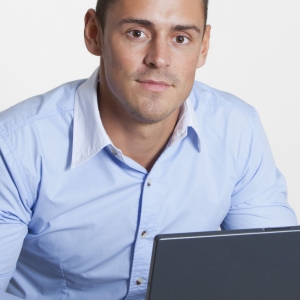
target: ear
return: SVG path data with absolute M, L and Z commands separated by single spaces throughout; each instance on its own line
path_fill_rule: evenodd
M 210 42 L 210 37 L 211 27 L 210 25 L 206 25 L 205 33 L 204 34 L 200 51 L 200 54 L 199 59 L 197 64 L 197 68 L 199 68 L 203 66 L 205 64 L 209 48 Z
M 102 36 L 103 36 L 101 27 L 97 18 L 96 13 L 93 9 L 89 9 L 86 14 L 84 20 L 85 25 L 84 34 L 85 43 L 87 48 L 90 53 L 97 56 L 101 56 L 102 54 Z

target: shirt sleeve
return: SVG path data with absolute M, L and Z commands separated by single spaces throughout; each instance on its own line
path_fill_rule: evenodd
M 26 179 L 18 162 L 14 153 L 7 143 L 0 137 L 0 209 L 0 279 L 0 291 L 5 291 L 10 280 L 13 275 L 20 252 L 22 247 L 23 241 L 27 233 L 27 224 L 29 223 L 31 216 L 31 211 L 28 207 L 28 191 L 25 187 L 25 183 Z
M 290 226 L 297 225 L 297 219 L 294 212 L 287 202 L 287 189 L 284 177 L 276 167 L 267 138 L 257 113 L 253 108 L 252 123 L 248 141 L 243 150 L 244 155 L 241 160 L 238 178 L 232 196 L 230 209 L 220 228 L 227 230 L 250 228 L 260 228 Z

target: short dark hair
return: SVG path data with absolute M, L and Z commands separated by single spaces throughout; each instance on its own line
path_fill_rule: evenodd
M 97 2 L 96 9 L 96 13 L 101 26 L 103 32 L 105 25 L 107 10 L 115 4 L 117 0 L 98 0 Z M 206 25 L 207 20 L 208 8 L 208 4 L 209 0 L 202 0 L 203 4 L 204 12 L 204 25 Z

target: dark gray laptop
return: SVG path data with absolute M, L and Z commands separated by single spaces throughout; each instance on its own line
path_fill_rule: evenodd
M 300 300 L 300 226 L 293 227 L 256 229 L 251 230 L 221 231 L 181 234 L 157 235 L 154 242 L 147 294 L 147 300 L 195 300 L 199 299 L 210 300 L 278 300 Z

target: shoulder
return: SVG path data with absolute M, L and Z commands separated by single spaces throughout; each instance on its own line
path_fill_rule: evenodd
M 23 127 L 31 124 L 43 119 L 57 116 L 59 117 L 63 115 L 67 112 L 72 112 L 74 108 L 74 102 L 76 90 L 85 80 L 79 80 L 67 83 L 66 83 L 46 93 L 32 97 L 17 104 L 4 111 L 0 112 L 0 136 L 4 136 L 18 130 Z
M 222 111 L 225 113 L 234 112 L 245 116 L 252 117 L 255 112 L 254 108 L 236 96 L 230 93 L 218 90 L 198 81 L 195 81 L 191 94 L 190 98 L 196 112 L 200 105 L 203 109 L 212 109 Z
M 263 131 L 258 113 L 257 113 L 256 109 L 239 98 L 229 93 L 215 89 L 199 82 L 195 82 L 189 98 L 190 103 L 195 115 L 196 122 L 201 130 L 205 133 L 216 134 L 221 137 L 226 137 L 229 141 L 229 136 L 232 142 L 244 140 L 247 141 L 251 140 L 254 133 Z

